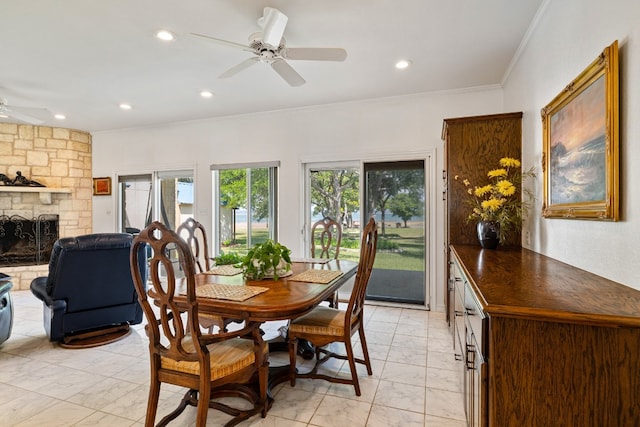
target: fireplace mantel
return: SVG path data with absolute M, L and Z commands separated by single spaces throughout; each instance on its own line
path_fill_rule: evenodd
M 16 186 L 0 186 L 0 193 L 5 192 L 11 192 L 34 193 L 39 193 L 40 201 L 43 204 L 51 204 L 52 200 L 51 195 L 54 193 L 58 193 L 69 194 L 73 191 L 69 188 L 58 188 L 38 187 Z

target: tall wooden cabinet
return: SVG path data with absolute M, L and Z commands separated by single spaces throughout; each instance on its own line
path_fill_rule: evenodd
M 445 227 L 444 258 L 447 263 L 444 270 L 446 275 L 445 287 L 447 318 L 452 331 L 456 358 L 460 363 L 464 378 L 463 385 L 465 408 L 469 427 L 483 427 L 487 425 L 487 357 L 486 330 L 489 319 L 481 314 L 466 282 L 460 280 L 464 276 L 459 263 L 453 262 L 449 249 L 450 245 L 467 245 L 479 247 L 475 223 L 466 221 L 470 212 L 467 190 L 462 181 L 467 179 L 477 186 L 488 183 L 487 171 L 498 167 L 500 159 L 504 157 L 521 158 L 522 112 L 444 119 L 442 135 L 445 155 L 443 176 L 444 184 Z M 501 249 L 521 247 L 521 233 L 513 233 Z
M 443 176 L 444 182 L 445 218 L 445 259 L 449 265 L 449 253 L 448 249 L 450 244 L 462 244 L 477 245 L 476 223 L 467 222 L 469 207 L 465 202 L 468 196 L 461 180 L 465 178 L 476 184 L 487 183 L 487 170 L 497 168 L 499 160 L 504 157 L 521 158 L 522 112 L 444 119 L 442 134 L 445 155 Z M 451 326 L 453 321 L 453 284 L 450 280 L 449 270 L 446 266 L 446 294 L 447 319 Z M 512 233 L 505 247 L 521 247 L 521 233 Z M 454 180 L 457 175 L 460 180 Z

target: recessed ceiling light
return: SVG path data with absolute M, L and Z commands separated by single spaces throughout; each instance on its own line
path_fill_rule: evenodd
M 124 103 L 122 103 L 121 105 L 120 103 L 120 108 L 124 110 L 128 110 L 132 109 L 132 106 L 128 104 Z
M 64 114 L 55 114 L 54 117 L 55 118 L 59 120 L 63 120 L 67 118 L 66 117 Z
M 211 98 L 213 95 L 212 91 L 204 90 L 200 92 L 200 96 L 203 98 Z
M 0 118 L 8 118 L 8 115 L 2 114 L 0 114 Z
M 174 39 L 174 37 L 172 33 L 166 30 L 160 30 L 156 33 L 156 37 L 164 41 L 170 41 Z
M 399 69 L 404 69 L 408 68 L 411 64 L 411 61 L 409 60 L 399 60 L 395 65 L 396 68 Z

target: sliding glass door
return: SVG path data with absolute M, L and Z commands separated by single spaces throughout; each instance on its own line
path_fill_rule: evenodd
M 425 232 L 426 228 L 425 215 L 425 160 L 401 161 L 364 163 L 364 212 L 363 221 L 373 216 L 378 224 L 378 247 L 374 267 L 367 290 L 367 299 L 371 300 L 424 305 L 428 303 L 426 292 L 427 286 L 425 273 L 426 267 L 425 249 L 426 245 Z
M 119 227 L 121 232 L 129 232 L 134 234 L 148 226 L 152 221 L 158 220 L 174 231 L 183 222 L 194 213 L 194 182 L 192 169 L 181 171 L 156 171 L 148 174 L 130 175 L 118 175 L 119 207 Z
M 153 195 L 152 174 L 143 174 L 141 175 L 127 175 L 118 177 L 118 188 L 120 212 L 119 224 L 121 232 L 137 233 L 151 223 L 152 217 Z
M 305 254 L 310 257 L 312 243 L 310 233 L 312 225 L 316 222 L 327 217 L 336 221 L 341 225 L 342 237 L 339 252 L 339 259 L 349 259 L 357 261 L 359 257 L 360 231 L 359 211 L 360 201 L 359 181 L 360 171 L 358 163 L 332 163 L 330 164 L 313 164 L 307 165 L 306 217 L 304 230 L 305 238 Z M 317 247 L 319 242 L 313 242 Z M 319 252 L 319 246 L 316 251 Z
M 429 307 L 427 259 L 427 223 L 428 214 L 426 192 L 426 160 L 418 160 L 363 162 L 310 163 L 305 165 L 305 222 L 303 231 L 305 254 L 310 256 L 312 242 L 310 234 L 311 224 L 327 215 L 341 223 L 343 234 L 338 258 L 359 261 L 360 234 L 362 229 L 372 215 L 379 226 L 378 248 L 373 272 L 368 287 L 366 299 L 370 301 L 407 304 Z M 346 287 L 340 290 L 340 298 L 344 300 L 350 290 Z

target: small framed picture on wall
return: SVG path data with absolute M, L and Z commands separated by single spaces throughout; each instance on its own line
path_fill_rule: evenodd
M 93 178 L 93 195 L 111 195 L 111 177 L 102 177 L 100 178 Z

